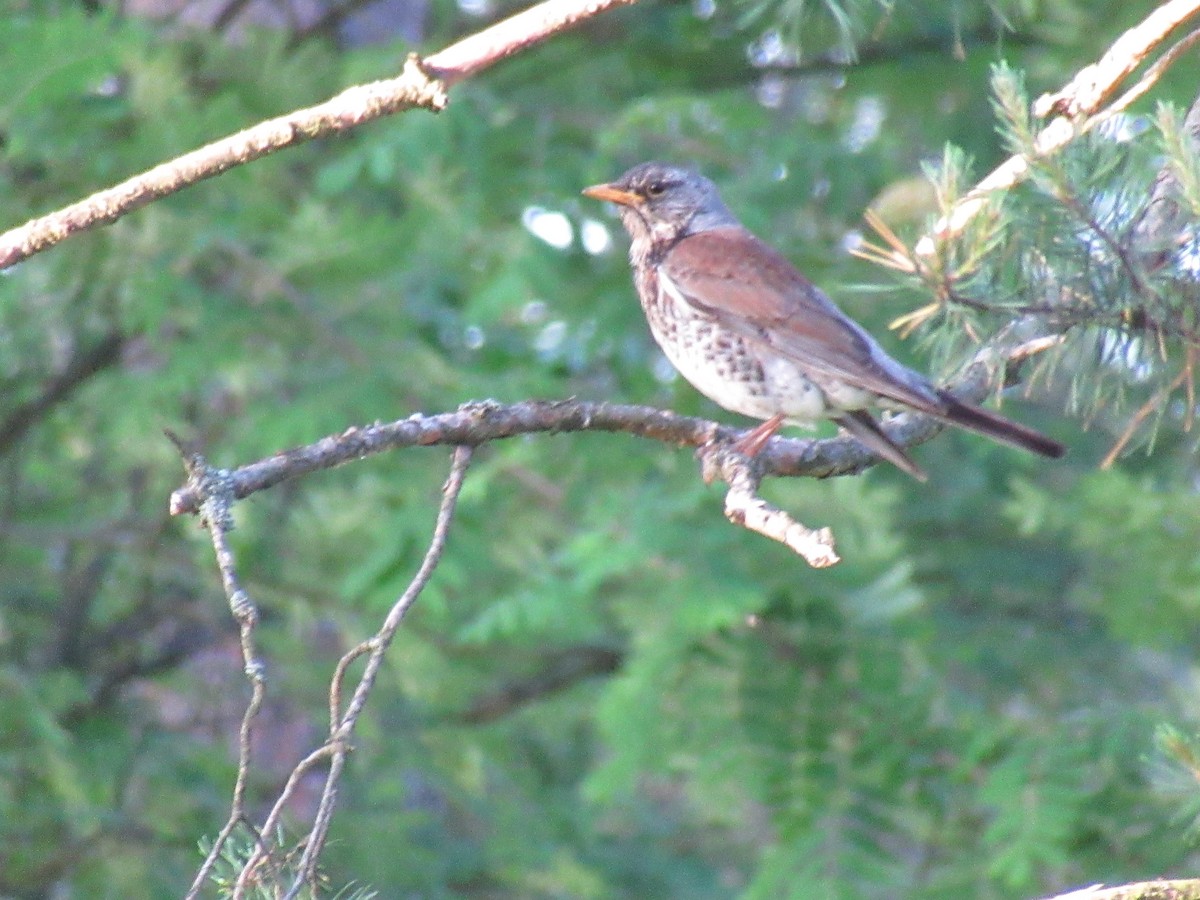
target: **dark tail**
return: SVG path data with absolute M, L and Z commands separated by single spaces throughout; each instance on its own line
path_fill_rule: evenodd
M 938 390 L 938 395 L 944 406 L 943 411 L 921 410 L 941 420 L 1046 457 L 1059 458 L 1065 454 L 1065 446 L 1031 429 L 983 408 L 962 402 L 946 391 Z M 876 454 L 922 482 L 927 481 L 927 475 L 911 457 L 883 431 L 879 424 L 864 409 L 845 412 L 834 421 Z
M 1061 444 L 1028 427 L 1012 421 L 983 408 L 962 402 L 946 391 L 938 389 L 937 393 L 945 405 L 945 410 L 941 413 L 930 411 L 936 418 L 1046 457 L 1058 458 L 1064 455 L 1066 448 Z
M 928 480 L 928 476 L 907 453 L 904 449 L 891 440 L 866 410 L 851 410 L 832 420 L 880 457 L 888 461 L 918 480 L 924 482 Z

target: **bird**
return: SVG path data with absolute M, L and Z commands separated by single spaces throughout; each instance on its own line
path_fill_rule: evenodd
M 922 482 L 928 475 L 881 427 L 870 409 L 912 410 L 1046 457 L 1062 457 L 1066 447 L 1032 429 L 960 399 L 887 354 L 878 342 L 777 251 L 746 229 L 722 201 L 714 183 L 691 169 L 659 162 L 647 162 L 631 168 L 614 181 L 584 188 L 584 196 L 615 204 L 631 242 L 629 253 L 635 288 L 654 339 L 672 365 L 693 386 L 724 409 L 763 421 L 734 444 L 743 455 L 755 456 L 783 424 L 809 426 L 821 419 L 830 419 L 876 454 Z

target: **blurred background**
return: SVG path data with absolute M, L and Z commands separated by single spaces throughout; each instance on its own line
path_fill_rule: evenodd
M 694 165 L 718 182 L 729 206 L 914 367 L 944 375 L 957 360 L 887 331 L 887 323 L 930 298 L 852 256 L 869 204 L 908 239 L 920 235 L 937 206 L 921 170 L 956 144 L 980 176 L 1008 155 L 990 102 L 989 67 L 1006 60 L 1034 95 L 1059 87 L 1156 5 L 1131 0 L 805 4 L 802 0 L 652 2 L 608 14 L 456 87 L 444 114 L 408 113 L 238 168 L 37 256 L 0 275 L 0 897 L 179 897 L 228 811 L 245 686 L 236 637 L 205 533 L 193 519 L 169 519 L 166 498 L 184 477 L 168 428 L 228 467 L 362 423 L 453 409 L 466 400 L 577 397 L 652 404 L 741 425 L 675 377 L 651 341 L 629 279 L 625 239 L 611 211 L 578 192 L 650 157 Z M 924 486 L 883 465 L 859 477 L 768 482 L 764 494 L 808 524 L 832 526 L 845 562 L 825 572 L 723 519 L 721 486 L 705 487 L 690 452 L 614 434 L 539 436 L 486 446 L 470 472 L 445 560 L 397 637 L 361 726 L 323 864 L 331 895 L 351 882 L 387 897 L 1010 898 L 1194 871 L 1199 757 L 1189 739 L 1196 710 L 1200 516 L 1188 397 L 1167 405 L 1156 441 L 1105 472 L 1096 467 L 1130 420 L 1077 402 L 1077 381 L 1047 376 L 1004 409 L 1072 446 L 1068 460 L 1052 464 L 965 434 L 945 434 L 916 452 L 933 479 Z M 397 71 L 408 51 L 431 52 L 519 8 L 496 0 L 9 2 L 0 20 L 0 208 L 8 228 L 228 133 Z M 281 486 L 238 505 L 233 539 L 244 581 L 260 606 L 269 688 L 250 798 L 259 813 L 327 727 L 327 683 L 337 656 L 370 634 L 413 572 L 428 540 L 449 452 L 440 447 L 393 453 Z M 1193 102 L 1200 66 L 1183 60 L 1128 119 L 1138 134 L 1157 101 Z M 1158 163 L 1147 151 L 1144 167 L 1116 170 L 1144 200 Z M 1146 371 L 1127 365 L 1124 389 L 1150 397 Z M 318 779 L 293 809 L 311 815 Z

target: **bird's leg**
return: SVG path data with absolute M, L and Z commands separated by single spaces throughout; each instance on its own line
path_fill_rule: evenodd
M 731 449 L 749 458 L 755 457 L 780 428 L 784 421 L 784 415 L 776 414 L 746 433 L 736 441 Z

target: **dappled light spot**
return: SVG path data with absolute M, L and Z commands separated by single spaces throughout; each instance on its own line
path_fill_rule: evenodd
M 463 343 L 466 348 L 470 350 L 478 350 L 482 348 L 486 342 L 486 333 L 481 327 L 474 325 L 470 325 L 465 328 L 463 338 Z
M 782 104 L 785 97 L 786 87 L 784 79 L 776 74 L 766 74 L 755 87 L 755 94 L 757 102 L 762 106 L 769 109 L 778 109 Z
M 457 0 L 457 5 L 460 10 L 467 15 L 477 17 L 482 17 L 492 13 L 493 7 L 491 0 Z
M 652 372 L 655 378 L 659 383 L 666 384 L 670 384 L 678 380 L 678 372 L 665 355 L 659 352 L 656 356 L 652 365 Z
M 574 230 L 570 221 L 563 213 L 546 209 L 539 206 L 529 206 L 522 212 L 522 224 L 534 236 L 556 249 L 563 250 L 569 248 L 574 240 Z
M 522 308 L 520 316 L 523 323 L 532 325 L 539 324 L 545 320 L 548 308 L 546 303 L 541 300 L 534 300 L 526 303 Z
M 797 47 L 784 40 L 778 29 L 767 29 L 759 39 L 747 47 L 747 54 L 750 62 L 753 66 L 761 68 L 775 66 L 795 65 L 799 58 L 799 51 Z
M 886 118 L 886 109 L 882 100 L 875 96 L 864 96 L 855 103 L 853 119 L 843 140 L 843 144 L 849 152 L 859 154 L 877 140 L 882 130 L 882 125 Z
M 580 225 L 580 238 L 584 251 L 591 255 L 602 255 L 610 251 L 613 243 L 610 231 L 604 224 L 594 219 L 586 218 Z
M 554 320 L 544 327 L 534 340 L 533 346 L 538 353 L 547 355 L 552 354 L 559 349 L 567 335 L 567 324 L 561 320 Z

